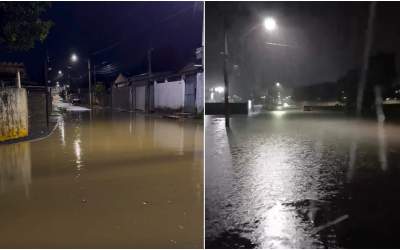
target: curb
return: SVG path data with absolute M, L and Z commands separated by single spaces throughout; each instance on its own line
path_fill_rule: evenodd
M 21 138 L 20 138 L 12 140 L 1 142 L 0 141 L 0 146 L 2 145 L 19 144 L 17 143 L 28 142 L 35 142 L 43 140 L 47 138 L 52 135 L 58 126 L 59 122 L 57 118 L 57 122 L 55 122 L 54 126 L 49 132 L 42 136 L 34 138 L 31 138 L 29 139 L 25 137 L 27 139 Z

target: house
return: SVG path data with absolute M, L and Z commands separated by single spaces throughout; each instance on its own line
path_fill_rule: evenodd
M 204 76 L 201 65 L 190 63 L 177 73 L 167 72 L 152 73 L 150 77 L 147 73 L 129 77 L 120 74 L 116 79 L 112 85 L 112 107 L 119 110 L 152 112 L 156 111 L 173 112 L 202 113 L 204 109 L 203 102 Z
M 204 76 L 202 66 L 191 62 L 176 74 L 168 77 L 163 81 L 154 83 L 155 92 L 154 90 L 155 100 L 154 104 L 156 109 L 161 109 L 181 111 L 188 113 L 201 113 L 204 109 L 203 101 L 204 83 Z
M 147 73 L 133 76 L 127 77 L 121 74 L 115 80 L 112 85 L 112 108 L 114 109 L 130 111 L 154 112 L 154 83 L 159 78 L 164 79 L 162 78 L 170 73 L 163 73 L 154 73 L 149 77 Z

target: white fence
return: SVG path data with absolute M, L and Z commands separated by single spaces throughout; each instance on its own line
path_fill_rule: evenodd
M 155 82 L 154 85 L 154 104 L 156 109 L 172 109 L 176 110 L 184 108 L 185 85 L 185 83 L 182 79 L 178 81 L 166 82 L 159 83 Z

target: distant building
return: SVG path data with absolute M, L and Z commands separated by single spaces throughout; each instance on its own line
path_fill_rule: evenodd
M 17 84 L 18 78 L 21 79 L 26 77 L 26 72 L 25 67 L 23 63 L 2 62 L 0 62 L 0 86 L 16 86 Z
M 154 81 L 157 81 L 159 79 L 163 79 L 169 73 L 154 73 L 149 77 L 147 73 L 143 74 L 127 77 L 121 74 L 118 76 L 112 85 L 112 108 L 114 109 L 132 111 L 143 111 L 150 112 L 154 111 Z
M 203 100 L 204 76 L 202 66 L 194 63 L 190 63 L 177 73 L 169 72 L 160 72 L 152 73 L 151 77 L 147 73 L 129 77 L 120 74 L 116 79 L 112 85 L 112 108 L 122 110 L 151 112 L 160 111 L 196 113 L 200 113 L 204 111 Z

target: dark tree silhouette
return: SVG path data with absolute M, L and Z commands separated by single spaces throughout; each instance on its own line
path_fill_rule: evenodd
M 367 75 L 367 80 L 365 88 L 363 101 L 362 106 L 363 112 L 369 113 L 375 110 L 375 101 L 374 86 L 381 86 L 383 96 L 388 95 L 393 83 L 397 76 L 396 65 L 396 59 L 395 54 L 391 53 L 386 53 L 380 52 L 371 57 L 370 57 L 368 70 Z M 360 78 L 360 70 L 356 69 L 350 71 L 343 77 L 338 81 L 340 88 L 344 91 L 347 98 L 347 105 L 350 110 L 355 109 L 356 100 L 357 96 L 357 90 L 358 82 Z
M 46 21 L 41 19 L 41 15 L 50 7 L 50 2 L 0 2 L 0 49 L 8 51 L 25 51 L 34 47 L 37 41 L 43 42 L 47 36 L 53 24 L 51 21 Z

